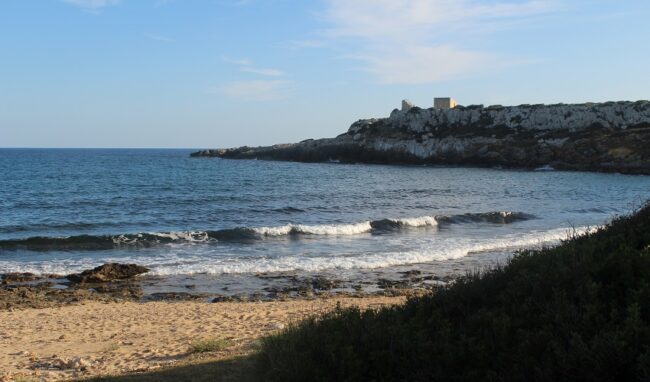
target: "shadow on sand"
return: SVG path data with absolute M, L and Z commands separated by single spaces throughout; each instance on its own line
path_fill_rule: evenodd
M 140 373 L 118 376 L 109 376 L 82 380 L 82 381 L 103 382 L 155 382 L 153 381 L 172 382 L 182 381 L 195 382 L 212 381 L 219 382 L 254 381 L 254 358 L 249 356 L 230 359 L 208 362 L 162 369 L 154 372 Z

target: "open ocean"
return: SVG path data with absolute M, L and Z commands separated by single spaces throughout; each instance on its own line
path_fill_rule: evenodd
M 138 263 L 150 267 L 152 276 L 215 275 L 244 275 L 265 272 L 344 272 L 354 270 L 382 269 L 426 263 L 434 267 L 469 256 L 480 257 L 482 253 L 511 252 L 518 248 L 556 243 L 570 234 L 605 223 L 616 215 L 628 214 L 650 197 L 650 177 L 591 173 L 375 165 L 313 164 L 189 157 L 191 150 L 123 149 L 0 149 L 0 272 L 68 273 L 81 271 L 108 262 Z

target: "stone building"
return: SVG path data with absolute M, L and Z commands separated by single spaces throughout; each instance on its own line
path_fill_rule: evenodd
M 443 98 L 434 98 L 434 105 L 433 105 L 435 109 L 449 109 L 454 108 L 458 105 L 456 101 L 453 98 L 447 97 Z
M 410 100 L 404 99 L 406 100 L 402 100 L 402 111 L 407 111 L 414 107 L 414 105 Z

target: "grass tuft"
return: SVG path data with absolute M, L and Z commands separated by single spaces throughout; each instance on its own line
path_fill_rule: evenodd
M 191 353 L 201 353 L 221 351 L 226 349 L 231 346 L 232 346 L 232 342 L 226 339 L 216 338 L 200 339 L 191 344 Z

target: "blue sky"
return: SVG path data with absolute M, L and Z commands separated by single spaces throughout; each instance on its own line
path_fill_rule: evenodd
M 568 103 L 594 101 L 650 99 L 650 2 L 646 0 L 321 0 L 5 0 L 0 3 L 0 147 L 223 147 L 268 144 L 339 135 L 356 119 L 387 116 L 406 97 L 422 107 L 430 107 L 433 96 L 453 96 L 462 104 Z

